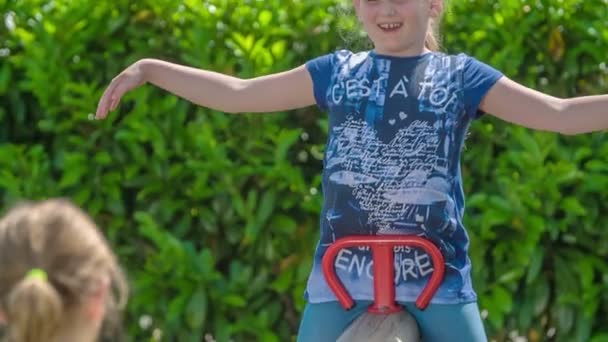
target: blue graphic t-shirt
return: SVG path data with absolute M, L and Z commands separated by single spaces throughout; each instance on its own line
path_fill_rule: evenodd
M 431 303 L 463 303 L 475 301 L 476 296 L 471 283 L 468 235 L 462 223 L 464 203 L 460 166 L 460 154 L 468 127 L 481 113 L 478 107 L 483 97 L 503 74 L 467 55 L 448 55 L 433 52 L 414 57 L 394 57 L 378 55 L 373 51 L 357 53 L 342 50 L 310 61 L 306 64 L 313 80 L 315 97 L 320 108 L 329 112 L 329 134 L 325 153 L 322 183 L 324 199 L 320 221 L 321 234 L 306 292 L 309 301 L 314 303 L 337 300 L 322 275 L 321 260 L 328 246 L 341 237 L 352 235 L 412 234 L 431 239 L 441 251 L 446 261 L 444 281 Z M 414 302 L 427 282 L 433 270 L 430 256 L 418 249 L 402 248 L 395 251 L 396 300 Z M 372 261 L 371 252 L 365 248 L 342 249 L 335 262 L 336 272 L 353 298 L 357 300 L 373 300 Z

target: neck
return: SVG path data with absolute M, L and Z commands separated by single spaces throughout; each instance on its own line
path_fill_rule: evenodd
M 83 329 L 75 330 L 73 327 L 71 331 L 65 331 L 58 334 L 54 341 L 69 342 L 96 342 L 96 337 L 92 335 L 90 331 L 86 331 Z
M 97 339 L 97 330 L 91 321 L 83 319 L 81 315 L 72 320 L 68 320 L 61 328 L 53 341 L 62 342 L 95 342 Z
M 384 49 L 380 47 L 375 47 L 374 49 L 377 54 L 399 57 L 413 57 L 432 52 L 425 46 L 423 42 L 422 44 L 417 44 L 414 46 L 408 46 L 400 50 Z

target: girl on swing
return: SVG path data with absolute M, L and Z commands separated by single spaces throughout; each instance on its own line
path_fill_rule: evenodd
M 329 115 L 329 137 L 323 164 L 323 205 L 320 220 L 321 233 L 306 291 L 307 302 L 298 334 L 298 342 L 335 341 L 350 323 L 364 312 L 373 299 L 373 288 L 369 270 L 370 252 L 362 249 L 343 250 L 335 262 L 337 273 L 357 304 L 351 311 L 343 310 L 322 275 L 320 263 L 326 249 L 337 239 L 345 236 L 367 234 L 412 234 L 428 238 L 439 247 L 446 263 L 445 279 L 427 309 L 423 311 L 414 308 L 413 303 L 433 270 L 428 255 L 416 250 L 404 249 L 394 254 L 397 266 L 396 298 L 417 320 L 423 340 L 429 342 L 463 341 L 478 342 L 487 340 L 471 279 L 471 263 L 468 255 L 469 239 L 463 223 L 464 198 L 460 168 L 460 155 L 469 125 L 487 113 L 509 122 L 534 129 L 569 134 L 587 133 L 608 128 L 608 96 L 592 96 L 563 99 L 544 94 L 516 83 L 494 68 L 465 54 L 448 55 L 438 51 L 437 26 L 444 9 L 444 0 L 351 0 L 359 20 L 373 44 L 373 49 L 359 52 L 340 50 L 313 59 L 291 70 L 250 79 L 242 79 L 207 70 L 203 70 L 152 59 L 142 59 L 131 65 L 114 78 L 99 101 L 95 118 L 102 119 L 117 106 L 125 93 L 148 82 L 198 105 L 229 113 L 286 111 L 316 104 Z

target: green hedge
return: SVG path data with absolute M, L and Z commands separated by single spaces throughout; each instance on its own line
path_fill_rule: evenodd
M 283 341 L 293 339 L 304 303 L 302 295 L 318 233 L 321 162 L 327 127 L 325 115 L 313 108 L 269 115 L 247 114 L 236 116 L 199 108 L 148 85 L 128 94 L 119 111 L 103 122 L 89 119 L 106 84 L 123 68 L 142 57 L 153 57 L 246 77 L 289 69 L 311 58 L 354 43 L 344 41 L 340 20 L 348 6 L 339 9 L 335 0 L 265 0 L 164 1 L 158 0 L 95 2 L 80 0 L 0 0 L 4 23 L 0 28 L 0 197 L 3 208 L 22 198 L 70 197 L 89 212 L 105 230 L 130 275 L 133 291 L 125 323 L 131 340 L 159 340 L 202 341 L 208 333 L 219 341 Z M 515 340 L 515 335 L 527 336 L 530 341 L 608 341 L 608 241 L 607 220 L 608 150 L 603 133 L 571 137 L 528 130 L 487 117 L 473 125 L 464 156 L 465 191 L 468 195 L 466 222 L 471 235 L 474 278 L 489 335 L 497 341 Z M 464 51 L 498 68 L 515 80 L 561 97 L 599 93 L 608 90 L 605 57 L 608 47 L 605 2 L 600 0 L 484 1 L 453 1 L 444 21 L 445 49 L 451 52 Z

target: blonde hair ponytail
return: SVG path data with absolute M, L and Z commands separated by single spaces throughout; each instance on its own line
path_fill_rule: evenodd
M 52 285 L 47 281 L 42 279 L 26 277 L 17 284 L 8 295 L 5 308 L 7 316 L 11 318 L 11 327 L 9 331 L 8 341 L 13 342 L 36 342 L 48 340 L 49 336 L 53 336 L 57 333 L 63 314 L 63 304 L 59 294 Z
M 427 31 L 425 39 L 425 47 L 432 51 L 439 51 L 441 47 L 440 40 L 439 28 L 436 20 L 430 19 L 428 24 Z

